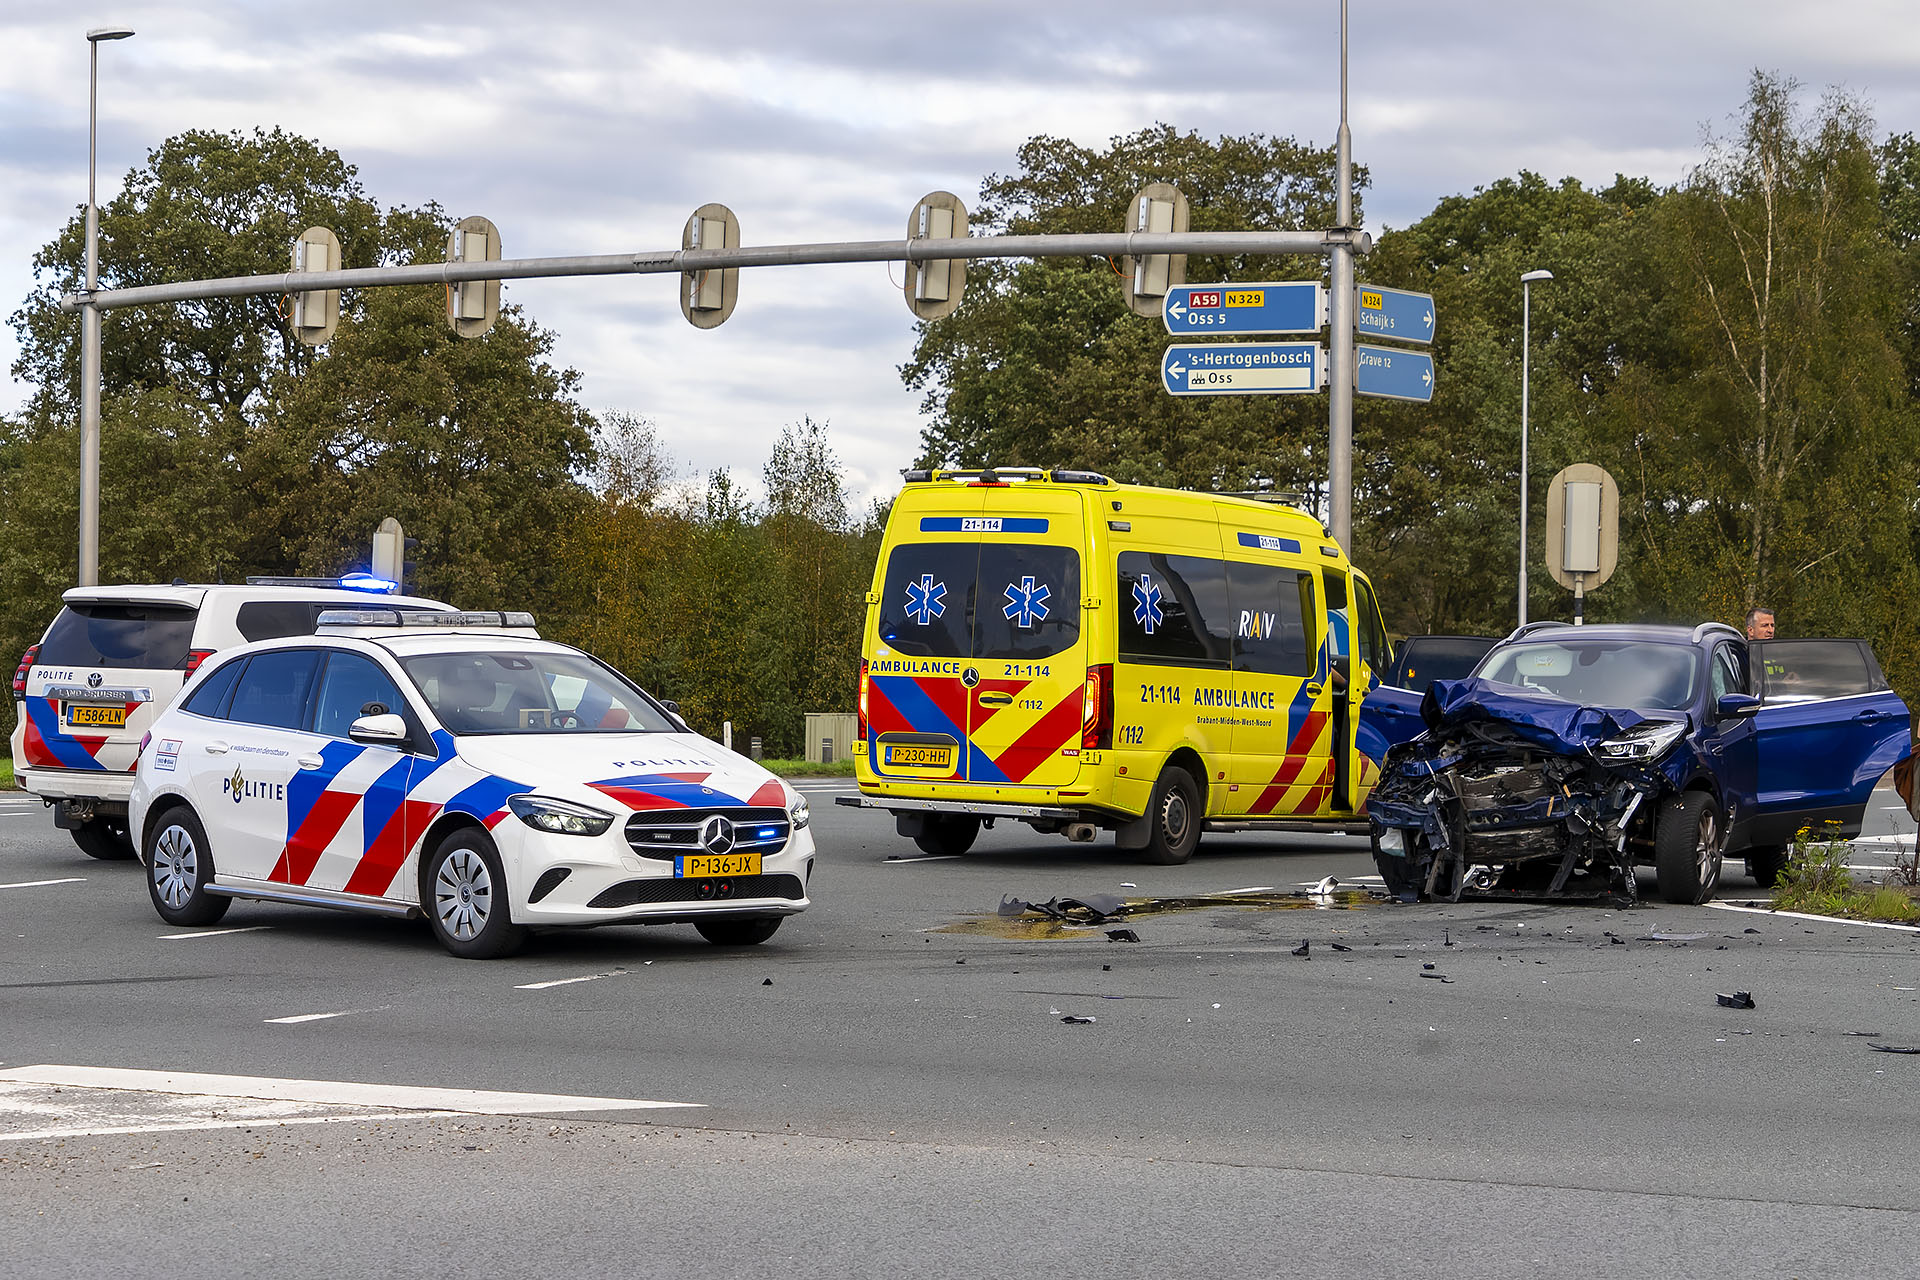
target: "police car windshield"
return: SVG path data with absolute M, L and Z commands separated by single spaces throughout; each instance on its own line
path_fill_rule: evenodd
M 1584 705 L 1636 709 L 1684 710 L 1692 705 L 1699 666 L 1698 653 L 1690 646 L 1637 641 L 1567 641 L 1517 644 L 1492 652 L 1476 673 L 1480 678 L 1512 685 Z
M 673 732 L 678 728 L 638 690 L 612 669 L 583 654 L 539 651 L 434 653 L 400 659 L 401 664 L 441 723 L 455 735 L 646 732 Z

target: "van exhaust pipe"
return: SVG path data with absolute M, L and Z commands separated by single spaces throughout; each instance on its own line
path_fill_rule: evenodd
M 1064 833 L 1069 841 L 1075 843 L 1089 843 L 1094 841 L 1099 829 L 1092 823 L 1079 822 L 1066 825 L 1064 829 Z

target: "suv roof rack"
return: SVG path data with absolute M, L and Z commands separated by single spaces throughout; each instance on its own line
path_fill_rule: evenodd
M 1500 643 L 1505 643 L 1534 633 L 1545 629 L 1569 627 L 1573 624 L 1560 620 L 1537 620 L 1520 625 Z
M 1742 632 L 1727 624 L 1718 622 L 1708 622 L 1697 625 L 1692 631 L 1691 636 L 1692 643 L 1698 643 L 1709 634 L 1723 633 L 1738 639 L 1746 639 Z
M 1310 496 L 1303 492 L 1268 489 L 1230 491 L 1214 490 L 1215 496 L 1228 497 L 1283 505 L 1306 511 Z
M 962 482 L 983 487 L 999 487 L 1017 480 L 1023 482 L 1046 482 L 1064 484 L 1111 485 L 1113 481 L 1098 472 L 1069 469 L 1049 469 L 1026 467 L 987 467 L 976 469 L 908 469 L 901 472 L 904 483 Z

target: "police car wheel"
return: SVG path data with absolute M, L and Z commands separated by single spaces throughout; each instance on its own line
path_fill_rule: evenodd
M 770 939 L 782 924 L 782 917 L 765 917 L 761 918 L 727 918 L 697 921 L 695 927 L 702 937 L 711 944 L 723 946 L 739 946 L 756 945 Z
M 118 861 L 133 858 L 135 851 L 133 843 L 124 821 L 96 818 L 72 829 L 70 833 L 77 847 L 88 856 L 100 860 Z
M 1691 791 L 1669 798 L 1662 806 L 1656 823 L 1655 852 L 1658 892 L 1666 902 L 1678 904 L 1699 904 L 1711 898 L 1718 883 L 1722 862 L 1720 825 L 1712 797 L 1705 792 Z
M 439 844 L 424 869 L 422 908 L 437 939 L 448 952 L 459 958 L 485 959 L 510 955 L 524 944 L 528 930 L 512 923 L 506 893 L 506 882 L 497 852 L 486 834 L 471 829 L 455 832 Z
M 963 815 L 928 814 L 920 830 L 913 838 L 917 847 L 925 854 L 932 856 L 962 856 L 972 847 L 981 829 L 980 818 Z
M 1199 842 L 1201 815 L 1197 785 L 1185 770 L 1175 767 L 1165 770 L 1156 783 L 1149 805 L 1149 841 L 1142 853 L 1143 860 L 1152 864 L 1171 865 L 1188 862 Z
M 224 916 L 232 900 L 226 896 L 207 893 L 206 885 L 214 879 L 214 868 L 204 828 L 192 810 L 177 806 L 166 811 L 153 826 L 146 847 L 147 882 L 154 907 L 163 920 L 173 925 L 198 926 L 213 924 Z

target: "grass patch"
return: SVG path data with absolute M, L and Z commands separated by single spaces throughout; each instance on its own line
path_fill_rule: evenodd
M 12 789 L 14 785 L 13 767 L 10 759 L 0 759 L 0 790 Z
M 768 758 L 758 762 L 765 768 L 782 778 L 809 777 L 855 777 L 855 761 L 849 760 L 821 763 L 798 759 Z
M 1847 863 L 1852 846 L 1835 835 L 1836 824 L 1828 824 L 1828 830 L 1817 836 L 1805 827 L 1797 834 L 1787 863 L 1775 887 L 1774 909 L 1837 917 L 1903 923 L 1920 923 L 1920 905 L 1906 886 L 1857 884 Z

